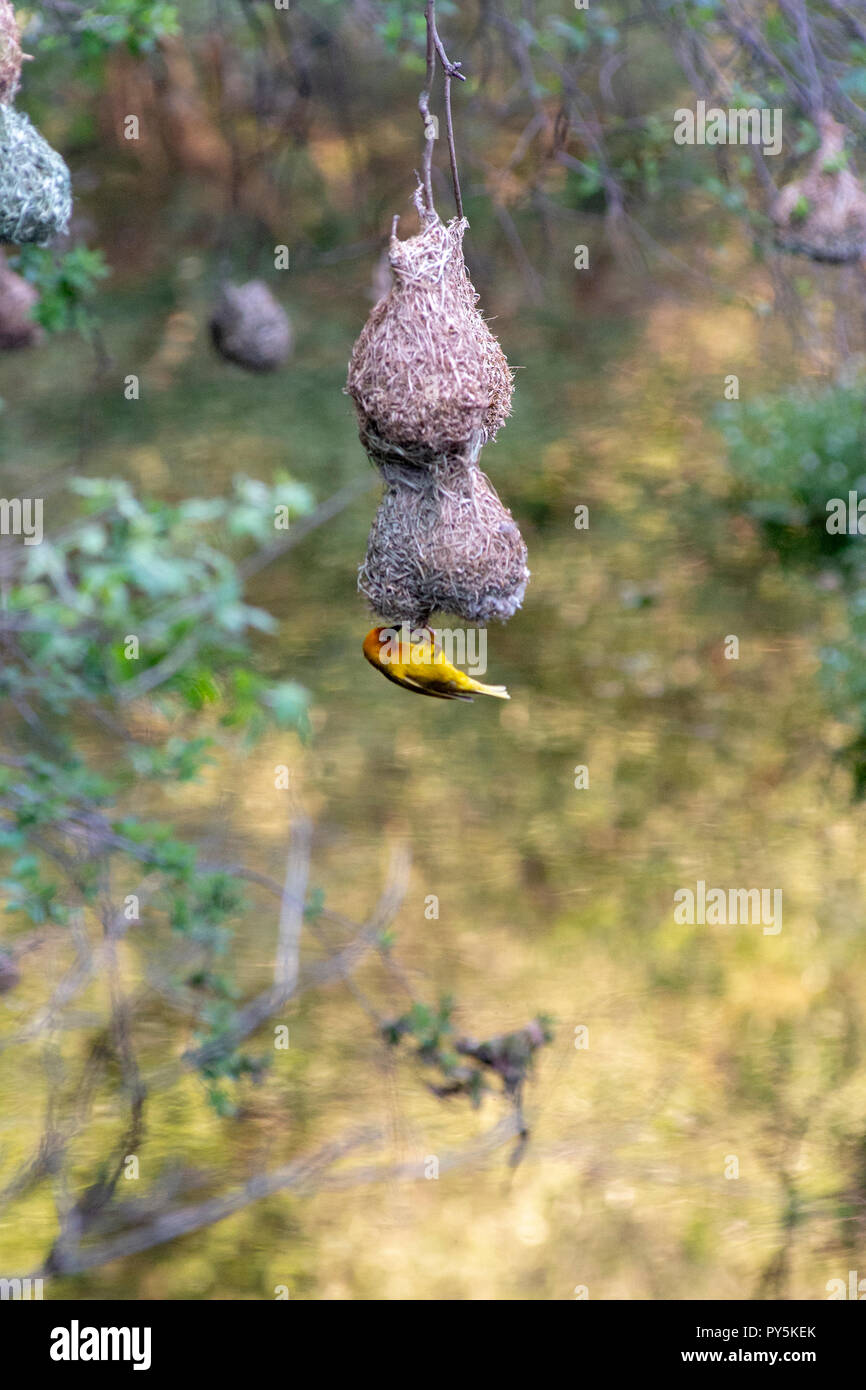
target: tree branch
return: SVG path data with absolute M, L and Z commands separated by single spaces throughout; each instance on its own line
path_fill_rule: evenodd
M 441 60 L 444 76 L 444 100 L 446 127 L 452 180 L 458 217 L 464 216 L 455 145 L 451 100 L 451 84 L 453 77 L 465 82 L 465 75 L 461 72 L 462 62 L 452 63 L 448 58 L 437 29 L 435 15 L 435 0 L 426 0 L 425 16 L 427 28 L 426 71 L 426 82 L 419 98 L 419 110 L 423 120 L 426 140 L 423 161 L 423 186 L 427 217 L 436 217 L 432 188 L 432 163 L 435 137 L 435 124 L 430 112 L 430 101 L 435 74 L 436 56 Z

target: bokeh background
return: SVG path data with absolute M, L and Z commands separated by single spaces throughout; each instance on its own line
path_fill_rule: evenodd
M 484 464 L 528 540 L 532 578 L 522 613 L 488 635 L 488 679 L 508 684 L 510 704 L 415 701 L 366 667 L 359 646 L 370 622 L 355 582 L 378 492 L 343 387 L 350 348 L 382 286 L 382 252 L 394 212 L 411 231 L 423 41 L 421 4 L 299 1 L 283 16 L 266 4 L 186 1 L 181 7 L 121 4 L 33 11 L 23 105 L 70 162 L 77 197 L 71 245 L 100 252 L 110 272 L 85 295 L 49 279 L 68 246 L 23 264 L 50 307 L 65 296 L 81 313 L 30 350 L 0 357 L 2 495 L 45 496 L 47 532 L 75 524 L 82 505 L 69 480 L 118 478 L 159 507 L 227 494 L 236 476 L 303 483 L 316 504 L 355 484 L 339 513 L 251 579 L 246 598 L 275 616 L 274 631 L 251 635 L 251 668 L 308 692 L 308 727 L 267 729 L 252 743 L 219 726 L 220 698 L 183 722 L 216 740 L 195 777 L 140 778 L 117 793 L 114 814 L 147 813 L 216 859 L 283 881 L 291 803 L 314 823 L 309 892 L 335 913 L 362 922 L 376 901 L 395 845 L 412 861 L 386 948 L 400 978 L 374 953 L 345 981 L 307 989 L 277 1015 L 292 1037 L 259 1078 L 229 1078 L 219 1098 L 196 1072 L 155 1083 L 190 1044 L 199 1023 L 153 983 L 174 949 L 172 923 L 147 909 L 119 949 L 148 1111 L 137 1149 L 142 1175 L 114 1193 L 169 1205 L 165 1175 L 180 1172 L 199 1201 L 372 1123 L 384 1137 L 301 1192 L 277 1192 L 218 1223 L 119 1260 L 49 1279 L 46 1296 L 135 1299 L 271 1299 L 278 1285 L 305 1299 L 571 1299 L 582 1285 L 593 1299 L 820 1298 L 863 1259 L 866 1216 L 864 810 L 858 796 L 857 541 L 832 549 L 820 535 L 823 496 L 845 495 L 862 470 L 862 271 L 783 256 L 771 246 L 760 178 L 748 153 L 674 146 L 673 111 L 697 97 L 666 25 L 679 7 L 707 50 L 726 52 L 716 6 L 439 3 L 440 32 L 471 78 L 453 94 L 473 281 L 517 376 L 513 415 Z M 108 984 L 99 972 L 49 1030 L 21 1038 L 76 957 L 67 924 L 31 922 L 18 910 L 4 918 L 0 947 L 17 956 L 21 979 L 3 998 L 4 1033 L 19 1040 L 0 1057 L 0 1273 L 39 1269 L 70 1206 L 101 1174 L 124 1126 L 123 1077 L 110 1065 L 83 1108 L 74 1084 L 102 1031 Z M 363 1001 L 389 1019 L 405 1008 L 405 989 L 431 1006 L 450 996 L 454 1031 L 485 1039 L 549 1017 L 553 1040 L 538 1052 L 522 1096 L 530 1141 L 473 1154 L 510 1105 L 494 1084 L 478 1106 L 432 1094 L 423 1062 L 384 1040 Z M 217 358 L 206 327 L 221 278 L 264 277 L 293 320 L 295 352 L 279 373 L 251 376 Z M 672 895 L 697 882 L 784 890 L 784 930 L 675 924 Z M 240 1005 L 271 978 L 279 902 L 251 886 L 221 948 Z M 759 98 L 786 106 L 786 146 L 772 176 L 791 177 L 815 147 L 809 113 L 765 86 Z M 69 712 L 78 755 L 110 777 L 126 735 L 88 722 Z M 74 1118 L 57 1171 L 19 1183 L 45 1133 L 50 1099 L 57 1126 Z M 157 738 L 178 737 L 173 708 L 141 701 L 125 716 Z M 437 147 L 437 204 L 452 214 L 444 151 Z M 448 1153 L 459 1161 L 426 1181 L 424 1159 Z M 291 767 L 291 792 L 274 790 L 274 765 Z M 754 22 L 784 24 L 786 6 L 769 5 Z M 136 891 L 134 877 L 115 869 L 114 894 Z M 267 1025 L 251 1041 L 257 1055 L 274 1051 Z M 304 936 L 302 961 L 321 957 L 322 940 Z M 291 269 L 273 271 L 277 244 L 289 246 Z M 123 139 L 127 114 L 140 116 L 140 140 Z M 124 398 L 128 373 L 141 378 L 140 400 Z M 575 270 L 575 246 L 589 246 L 589 270 Z

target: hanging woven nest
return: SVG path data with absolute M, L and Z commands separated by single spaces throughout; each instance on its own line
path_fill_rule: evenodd
M 382 474 L 386 489 L 373 523 L 358 583 L 376 613 L 388 623 L 425 626 L 435 611 L 471 622 L 508 621 L 520 607 L 529 577 L 526 548 L 518 527 L 478 464 L 479 455 L 510 415 L 513 380 L 507 360 L 481 314 L 463 256 L 464 219 L 451 117 L 451 82 L 465 80 L 461 63 L 450 62 L 437 32 L 433 4 L 426 5 L 428 47 L 427 80 L 418 102 L 425 128 L 424 175 L 414 195 L 422 230 L 415 236 L 400 242 L 393 227 L 388 251 L 393 284 L 374 307 L 352 351 L 346 388 L 355 403 L 363 446 Z M 432 188 L 432 161 L 437 130 L 429 109 L 437 56 L 445 75 L 445 113 L 457 216 L 445 226 L 435 211 Z
M 858 260 L 866 254 L 866 194 L 854 172 L 843 164 L 846 129 L 827 112 L 822 112 L 817 120 L 821 143 L 805 176 L 785 187 L 770 209 L 778 245 L 787 251 L 807 256 L 815 261 L 839 264 Z
M 21 47 L 19 30 L 14 11 L 9 0 L 0 0 L 0 106 L 12 102 L 19 88 L 23 57 Z
M 212 340 L 218 353 L 226 360 L 254 372 L 269 372 L 277 369 L 288 359 L 293 343 L 293 336 L 289 317 L 262 280 L 254 280 L 240 286 L 224 283 L 210 322 Z
M 39 299 L 38 291 L 28 282 L 9 268 L 0 253 L 0 350 L 13 350 L 33 346 L 41 340 L 43 332 L 32 316 L 32 312 Z
M 359 586 L 376 612 L 389 622 L 423 625 L 434 611 L 454 614 L 471 623 L 508 620 L 520 608 L 529 577 L 526 548 L 516 523 L 483 472 L 460 457 L 440 460 L 429 468 L 389 464 L 382 466 L 387 488 L 370 533 L 366 558 L 359 574 Z
M 509 414 L 514 381 L 505 356 L 477 307 L 477 297 L 463 260 L 462 242 L 468 223 L 460 217 L 445 226 L 438 217 L 424 213 L 417 198 L 423 231 L 404 242 L 392 235 L 389 256 L 395 284 L 374 308 L 355 345 L 350 362 L 347 389 L 356 406 L 363 445 L 374 462 L 431 465 L 437 458 L 458 456 L 474 462 L 483 444 L 494 436 Z
M 44 245 L 66 233 L 72 208 L 71 188 L 69 171 L 63 159 L 46 141 L 25 115 L 9 105 L 0 105 L 0 243 Z

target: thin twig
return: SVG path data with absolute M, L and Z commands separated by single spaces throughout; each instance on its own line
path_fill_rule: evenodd
M 452 63 L 448 58 L 436 26 L 435 11 L 435 0 L 426 0 L 425 15 L 427 30 L 427 62 L 425 86 L 419 97 L 419 108 L 425 128 L 425 147 L 423 161 L 423 184 L 427 214 L 430 218 L 436 216 L 432 188 L 432 163 L 435 138 L 435 125 L 430 113 L 430 101 L 435 74 L 435 66 L 437 53 L 441 62 L 444 75 L 444 104 L 451 173 L 457 213 L 460 220 L 464 216 L 455 145 L 451 99 L 451 82 L 455 77 L 462 81 L 467 80 L 461 70 L 462 62 Z
M 188 1068 L 203 1067 L 229 1053 L 302 990 L 327 984 L 351 971 L 368 952 L 376 947 L 383 931 L 396 914 L 405 895 L 409 866 L 408 856 L 403 846 L 398 845 L 393 848 L 385 887 L 375 907 L 357 937 L 328 960 L 313 966 L 291 984 L 275 983 L 263 991 L 238 1011 L 224 1032 L 199 1047 L 184 1054 L 181 1064 Z
M 312 826 L 307 816 L 297 816 L 290 827 L 290 844 L 280 911 L 277 949 L 273 985 L 288 996 L 293 993 L 297 985 L 299 970 L 300 941 L 303 925 L 312 838 Z
M 796 29 L 798 42 L 803 58 L 808 82 L 809 98 L 809 115 L 813 120 L 823 105 L 823 86 L 816 59 L 809 20 L 803 0 L 782 0 L 782 8 L 784 13 L 789 16 Z
M 430 18 L 427 23 L 432 23 L 434 43 L 444 70 L 444 100 L 446 119 L 446 125 L 451 171 L 458 217 L 463 220 L 463 208 L 456 154 L 453 126 L 451 98 L 451 81 L 454 76 L 463 81 L 467 80 L 460 70 L 462 66 L 461 62 L 451 63 L 446 54 L 435 24 L 435 0 L 430 0 L 429 10 Z
M 424 123 L 425 139 L 425 147 L 423 159 L 423 183 L 427 213 L 430 218 L 436 216 L 432 188 L 432 163 L 435 135 L 429 107 L 435 73 L 435 50 L 433 20 L 434 0 L 427 0 L 425 15 L 427 27 L 426 72 L 425 86 L 419 97 L 419 110 Z

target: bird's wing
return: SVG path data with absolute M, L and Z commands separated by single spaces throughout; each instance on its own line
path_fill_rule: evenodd
M 431 682 L 427 689 L 427 693 L 434 694 L 440 698 L 459 700 L 469 702 L 474 702 L 473 696 L 466 692 L 462 691 L 450 681 L 444 682 Z
M 404 671 L 400 676 L 396 675 L 382 664 L 372 663 L 376 665 L 378 670 L 389 680 L 413 692 L 434 698 L 467 700 L 472 702 L 472 697 L 464 694 L 453 693 L 443 683 L 438 690 L 435 683 L 431 686 L 421 683 Z
M 473 702 L 473 696 L 459 691 L 451 681 L 432 681 L 420 682 L 408 674 L 403 677 L 402 683 L 411 689 L 434 698 L 453 699 Z

